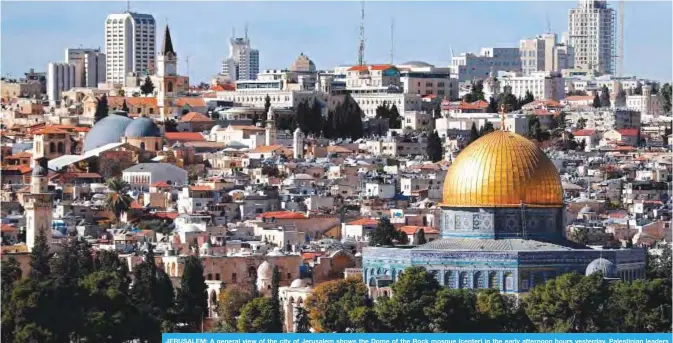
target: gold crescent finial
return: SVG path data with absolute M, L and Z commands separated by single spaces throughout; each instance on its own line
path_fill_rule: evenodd
M 501 104 L 500 109 L 500 119 L 501 125 L 500 129 L 503 131 L 505 131 L 506 110 L 506 106 L 505 104 Z

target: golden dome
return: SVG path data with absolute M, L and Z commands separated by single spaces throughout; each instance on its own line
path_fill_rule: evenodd
M 471 144 L 460 153 L 448 170 L 444 183 L 443 196 L 443 206 L 458 207 L 517 207 L 523 204 L 532 207 L 559 207 L 563 205 L 563 193 L 560 178 L 555 166 L 542 150 L 525 137 L 508 131 L 495 131 L 480 138 Z

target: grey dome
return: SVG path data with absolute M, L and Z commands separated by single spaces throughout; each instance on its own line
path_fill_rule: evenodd
M 161 137 L 161 131 L 157 125 L 150 119 L 145 117 L 140 117 L 132 121 L 126 128 L 124 132 L 124 136 L 132 138 L 151 137 Z
M 84 140 L 83 151 L 87 151 L 112 143 L 118 143 L 120 142 L 126 128 L 134 120 L 124 116 L 114 115 L 109 115 L 97 123 L 96 123 L 88 133 Z
M 587 266 L 585 274 L 587 276 L 600 272 L 602 273 L 604 278 L 616 278 L 618 274 L 616 265 L 610 261 L 604 258 L 600 258 L 593 261 Z
M 432 65 L 426 62 L 420 61 L 408 61 L 399 65 L 403 65 L 408 66 L 425 67 L 432 67 Z

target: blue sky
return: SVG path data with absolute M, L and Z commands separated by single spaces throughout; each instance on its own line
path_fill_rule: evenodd
M 179 73 L 187 73 L 185 57 L 189 56 L 189 74 L 193 83 L 208 80 L 220 70 L 221 60 L 228 54 L 228 40 L 234 27 L 240 36 L 247 21 L 253 47 L 260 50 L 260 69 L 287 68 L 301 52 L 307 55 L 323 70 L 339 64 L 355 63 L 359 30 L 359 2 L 131 2 L 132 11 L 153 14 L 158 23 L 157 46 L 162 42 L 164 26 L 168 20 L 174 45 L 179 57 Z M 440 66 L 449 64 L 451 47 L 455 54 L 478 51 L 481 46 L 517 47 L 519 39 L 532 37 L 547 30 L 547 17 L 553 31 L 559 33 L 567 30 L 567 11 L 576 5 L 577 1 L 491 2 L 367 2 L 365 25 L 366 46 L 365 59 L 367 63 L 389 63 L 391 19 L 395 19 L 395 61 L 421 60 Z M 104 21 L 108 14 L 125 10 L 127 2 L 13 2 L 1 1 L 1 58 L 0 71 L 2 75 L 22 76 L 27 69 L 45 70 L 49 62 L 62 61 L 66 47 L 103 47 Z M 625 3 L 625 74 L 665 81 L 672 80 L 672 3 L 668 1 L 659 2 L 629 1 Z

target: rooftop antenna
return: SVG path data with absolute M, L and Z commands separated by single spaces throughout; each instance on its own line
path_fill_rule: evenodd
M 189 56 L 186 56 L 185 59 L 186 67 L 187 71 L 186 72 L 188 77 L 189 75 Z
M 546 15 L 547 32 L 548 33 L 552 33 L 550 21 L 548 13 Z
M 127 12 L 130 13 L 130 0 L 127 0 Z
M 364 7 L 364 1 L 361 1 L 361 15 L 360 32 L 360 36 L 358 54 L 358 65 L 362 66 L 363 64 L 364 66 L 364 52 L 365 46 L 364 25 L 365 12 Z
M 391 40 L 390 59 L 390 63 L 393 64 L 394 64 L 394 19 L 392 19 L 391 22 L 390 30 Z
M 244 28 L 244 39 L 247 43 L 248 39 L 248 24 L 246 21 Z
M 232 26 L 232 39 L 235 39 L 236 37 L 236 33 L 235 26 Z

